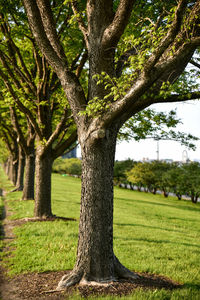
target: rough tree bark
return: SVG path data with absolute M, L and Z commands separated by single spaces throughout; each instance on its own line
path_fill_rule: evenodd
M 18 165 L 17 176 L 16 187 L 14 191 L 21 191 L 23 190 L 24 182 L 24 177 L 25 161 L 25 156 L 22 148 L 19 145 Z
M 39 146 L 36 151 L 35 172 L 35 185 L 36 183 L 35 192 L 35 201 L 34 216 L 36 217 L 43 218 L 47 218 L 52 216 L 51 201 L 51 183 L 52 161 L 52 156 L 50 152 L 49 154 L 49 150 L 44 156 L 42 149 L 41 150 L 42 146 L 41 147 Z
M 63 277 L 58 286 L 58 290 L 65 288 L 81 280 L 86 283 L 91 281 L 102 282 L 109 282 L 117 279 L 121 277 L 135 278 L 138 276 L 131 272 L 122 265 L 115 256 L 113 250 L 113 181 L 112 183 L 117 131 L 111 128 L 106 131 L 106 136 L 102 139 L 93 140 L 89 139 L 81 145 L 82 157 L 82 178 L 81 201 L 79 232 L 79 236 L 77 254 L 76 264 L 71 274 Z
M 27 154 L 26 157 L 25 162 L 26 160 L 25 169 L 24 187 L 23 189 L 22 200 L 29 200 L 34 199 L 34 184 L 35 178 L 34 180 L 35 174 L 35 155 L 33 154 Z
M 15 187 L 16 185 L 17 180 L 18 164 L 18 154 L 16 151 L 12 156 L 10 160 L 10 165 L 8 177 L 12 182 L 14 185 Z

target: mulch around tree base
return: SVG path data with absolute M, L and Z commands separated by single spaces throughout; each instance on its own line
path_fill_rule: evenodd
M 181 287 L 181 285 L 167 278 L 161 276 L 150 274 L 143 273 L 139 274 L 140 278 L 136 280 L 122 280 L 105 285 L 77 285 L 69 288 L 64 292 L 49 292 L 55 289 L 61 277 L 67 273 L 66 271 L 60 271 L 56 272 L 35 273 L 27 274 L 23 274 L 15 276 L 11 278 L 3 278 L 2 274 L 0 278 L 1 290 L 1 294 L 2 300 L 32 300 L 43 299 L 41 300 L 50 299 L 56 300 L 59 299 L 70 299 L 70 295 L 74 294 L 78 294 L 82 297 L 87 298 L 88 296 L 99 295 L 109 295 L 118 296 L 127 295 L 131 293 L 136 289 L 140 288 L 145 289 L 170 289 L 170 290 Z

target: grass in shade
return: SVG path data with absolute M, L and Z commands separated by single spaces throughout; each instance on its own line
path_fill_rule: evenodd
M 114 213 L 114 249 L 115 253 L 122 263 L 132 270 L 163 275 L 183 284 L 183 288 L 171 291 L 165 290 L 157 290 L 151 291 L 137 290 L 130 296 L 122 297 L 118 299 L 200 299 L 200 224 L 199 220 L 200 210 L 200 203 L 194 204 L 189 201 L 180 201 L 173 197 L 165 198 L 161 195 L 155 195 L 115 188 Z M 57 220 L 53 222 L 41 222 L 27 223 L 15 228 L 14 232 L 17 237 L 9 245 L 14 248 L 13 255 L 4 259 L 12 275 L 21 273 L 65 270 L 72 269 L 74 265 L 78 235 L 78 222 L 80 206 L 80 179 L 56 174 L 52 174 L 52 211 L 58 216 L 76 218 L 78 221 L 69 221 Z M 21 193 L 7 193 L 6 200 L 12 213 L 11 219 L 25 218 L 33 216 L 34 201 L 20 201 Z M 105 296 L 97 299 L 117 299 L 117 297 Z M 76 294 L 73 299 L 80 299 Z M 9 184 L 5 182 L 1 184 Z

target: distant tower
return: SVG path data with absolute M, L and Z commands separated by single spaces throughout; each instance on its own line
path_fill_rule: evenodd
M 157 151 L 156 149 L 157 157 L 157 161 L 159 161 L 159 140 L 155 140 L 157 141 Z
M 182 153 L 182 161 L 183 163 L 187 163 L 189 159 L 188 157 L 188 153 L 185 149 Z

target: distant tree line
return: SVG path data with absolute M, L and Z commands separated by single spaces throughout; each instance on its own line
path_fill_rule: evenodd
M 180 201 L 184 195 L 190 197 L 192 202 L 195 203 L 197 202 L 200 195 L 200 165 L 198 162 L 180 163 L 168 163 L 163 161 L 141 162 L 135 162 L 131 160 L 127 160 L 125 161 L 119 161 L 115 162 L 114 175 L 114 180 L 115 184 L 122 185 L 126 188 L 128 184 L 131 189 L 136 187 L 138 191 L 142 190 L 146 192 L 151 192 L 155 194 L 157 191 L 161 191 L 165 197 L 168 197 L 169 193 L 174 193 Z
M 168 197 L 169 193 L 173 193 L 180 201 L 184 195 L 185 196 L 190 197 L 192 202 L 195 204 L 200 196 L 200 164 L 197 162 L 192 162 L 184 163 L 176 162 L 170 163 L 163 161 L 137 162 L 130 159 L 122 161 L 116 161 L 114 167 L 114 184 L 124 188 L 136 189 L 139 191 L 149 192 L 156 194 L 159 190 L 166 197 Z M 53 167 L 53 172 L 63 174 L 67 174 L 71 176 L 77 175 L 76 176 L 80 177 L 82 171 L 81 160 L 77 158 L 65 159 L 59 158 L 55 160 Z
M 81 164 L 81 160 L 77 158 L 71 158 L 67 159 L 60 158 L 56 159 L 53 165 L 53 169 L 52 167 L 53 172 L 63 174 L 63 175 L 67 174 L 73 176 L 75 176 L 74 175 L 79 177 L 81 176 L 82 168 Z

